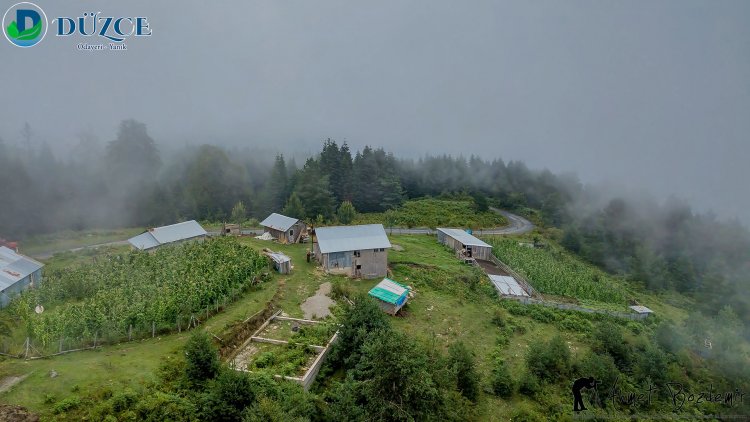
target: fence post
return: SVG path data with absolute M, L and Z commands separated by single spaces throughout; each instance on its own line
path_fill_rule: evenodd
M 128 334 L 129 338 L 129 341 L 132 341 L 132 324 L 129 325 L 129 330 Z
M 62 353 L 63 349 L 63 339 L 64 338 L 60 337 L 59 344 L 59 353 Z
M 178 314 L 177 319 L 177 323 L 178 333 L 181 333 L 181 327 L 180 318 Z
M 29 354 L 30 341 L 30 337 L 28 337 L 26 338 L 25 353 L 25 359 L 27 359 Z
M 95 332 L 94 341 L 94 348 L 96 348 L 97 342 L 98 332 L 99 331 Z
M 156 337 L 155 336 L 155 321 L 152 321 L 152 338 Z

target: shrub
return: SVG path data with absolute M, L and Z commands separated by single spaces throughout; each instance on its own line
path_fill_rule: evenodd
M 220 372 L 218 376 L 210 382 L 206 391 L 203 396 L 201 414 L 203 420 L 218 421 L 235 421 L 241 419 L 243 410 L 252 404 L 255 398 L 249 376 L 245 373 L 227 369 Z
M 619 369 L 624 370 L 628 368 L 631 360 L 631 351 L 623 336 L 621 328 L 610 322 L 606 321 L 599 324 L 594 331 L 594 341 L 595 343 L 594 350 L 598 352 L 605 352 L 612 356 Z
M 570 373 L 571 364 L 570 350 L 561 336 L 555 336 L 547 343 L 539 342 L 531 344 L 526 357 L 526 365 L 529 371 L 538 377 L 542 380 L 554 381 L 566 376 Z
M 533 396 L 541 390 L 541 386 L 539 378 L 531 372 L 525 372 L 520 379 L 519 384 L 519 392 L 528 396 Z
M 213 345 L 207 333 L 199 331 L 192 335 L 185 346 L 186 362 L 186 374 L 189 381 L 199 385 L 210 379 L 214 378 L 218 372 L 219 368 L 219 361 L 217 351 Z
M 504 362 L 499 361 L 493 370 L 491 387 L 492 385 L 492 391 L 495 395 L 506 398 L 511 396 L 515 388 L 514 382 Z
M 81 403 L 81 399 L 76 396 L 71 396 L 60 401 L 56 403 L 53 407 L 53 412 L 56 414 L 64 413 L 70 410 L 77 408 Z
M 458 342 L 451 345 L 449 349 L 449 358 L 452 362 L 453 368 L 456 373 L 456 383 L 458 391 L 465 397 L 474 402 L 477 400 L 479 393 L 479 387 L 480 377 L 476 370 L 476 366 L 473 355 L 465 346 L 462 342 Z

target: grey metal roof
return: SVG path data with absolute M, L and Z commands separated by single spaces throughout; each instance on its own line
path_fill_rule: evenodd
M 146 232 L 129 239 L 128 242 L 135 247 L 141 250 L 147 250 L 161 245 L 178 241 L 185 240 L 207 235 L 207 232 L 194 220 L 184 222 L 175 224 L 151 229 Z
M 285 216 L 277 213 L 273 213 L 261 222 L 261 226 L 271 228 L 275 230 L 282 231 L 286 231 L 300 220 L 294 218 Z
M 271 252 L 266 254 L 275 262 L 280 264 L 283 263 L 291 261 L 290 257 L 282 253 Z
M 340 226 L 324 227 L 316 228 L 316 235 L 321 253 L 339 252 L 360 250 L 386 248 L 391 248 L 391 244 L 388 239 L 382 224 L 373 224 L 369 225 Z
M 11 249 L 3 246 L 0 249 L 0 290 L 4 290 L 24 278 L 35 272 L 45 265 L 23 255 L 17 253 Z
M 448 228 L 437 228 L 437 230 L 442 232 L 448 236 L 452 238 L 457 240 L 464 245 L 477 246 L 486 247 L 490 247 L 492 246 L 484 242 L 463 230 L 462 229 Z
M 632 306 L 629 306 L 629 308 L 638 313 L 641 314 L 653 313 L 654 312 L 650 309 L 644 306 L 640 305 L 636 305 Z
M 513 277 L 509 276 L 487 274 L 498 291 L 500 291 L 503 295 L 526 296 L 530 296 L 519 284 Z

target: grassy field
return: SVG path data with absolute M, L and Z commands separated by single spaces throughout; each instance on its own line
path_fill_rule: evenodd
M 380 223 L 387 227 L 402 227 L 406 228 L 421 227 L 435 228 L 440 227 L 457 227 L 477 229 L 484 228 L 493 228 L 506 225 L 507 221 L 504 217 L 492 211 L 476 212 L 472 201 L 468 200 L 461 201 L 453 200 L 445 200 L 428 198 L 424 199 L 407 201 L 399 208 L 381 213 L 358 214 L 353 224 L 363 224 Z
M 389 251 L 389 260 L 393 279 L 412 287 L 416 294 L 404 309 L 403 315 L 390 318 L 395 328 L 444 350 L 455 341 L 463 341 L 475 355 L 483 386 L 488 386 L 492 369 L 497 359 L 505 361 L 516 380 L 524 371 L 524 357 L 530 343 L 560 334 L 568 344 L 574 358 L 588 351 L 587 333 L 566 327 L 591 324 L 574 312 L 535 310 L 527 314 L 512 314 L 502 305 L 488 280 L 475 269 L 456 260 L 452 252 L 438 243 L 433 236 L 414 235 L 410 236 L 391 236 L 392 243 L 400 247 Z M 24 361 L 9 359 L 0 362 L 0 377 L 29 375 L 26 379 L 0 395 L 0 402 L 24 405 L 52 421 L 55 404 L 69 397 L 96 398 L 104 390 L 116 391 L 124 388 L 141 389 L 152 379 L 161 361 L 177 355 L 188 337 L 183 333 L 105 347 L 95 351 L 80 352 L 44 360 Z M 292 257 L 294 269 L 291 275 L 273 274 L 270 281 L 250 289 L 218 315 L 211 317 L 201 328 L 217 333 L 259 311 L 269 299 L 277 293 L 278 304 L 289 315 L 299 317 L 303 315 L 300 305 L 305 299 L 313 295 L 323 282 L 332 282 L 350 294 L 369 291 L 378 280 L 353 280 L 343 277 L 326 275 L 313 263 L 307 263 L 305 257 L 309 244 L 284 245 L 243 236 L 239 241 L 256 249 L 268 248 L 283 252 Z M 481 420 L 507 420 L 521 408 L 543 413 L 538 402 L 516 393 L 511 399 L 501 399 L 483 392 L 476 408 Z M 636 292 L 648 300 L 648 306 L 669 318 L 684 318 L 683 306 L 689 306 L 682 297 L 672 296 L 663 298 Z M 47 262 L 58 269 L 93 257 L 85 254 L 63 254 Z M 552 386 L 548 393 L 556 400 L 567 397 L 568 392 Z M 52 370 L 58 372 L 56 378 L 49 377 Z M 629 292 L 633 287 L 623 286 L 624 291 Z
M 19 251 L 24 254 L 32 256 L 70 249 L 124 240 L 143 232 L 144 228 L 121 228 L 117 229 L 96 229 L 80 231 L 66 231 L 43 235 L 33 236 L 26 239 L 22 239 L 19 243 Z

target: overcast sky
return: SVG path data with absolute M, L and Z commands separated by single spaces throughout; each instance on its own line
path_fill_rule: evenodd
M 55 37 L 55 23 L 41 44 L 23 50 L 0 38 L 4 100 L 0 115 L 0 138 L 17 141 L 24 122 L 30 123 L 36 137 L 61 146 L 70 143 L 81 130 L 93 131 L 103 141 L 112 140 L 119 120 L 131 117 L 145 122 L 159 144 L 260 144 L 283 151 L 293 145 L 313 152 L 327 136 L 358 148 L 368 143 L 407 155 L 451 153 L 526 161 L 530 167 L 576 172 L 584 182 L 611 182 L 645 189 L 659 196 L 675 193 L 701 210 L 714 209 L 721 217 L 738 217 L 750 223 L 750 138 L 750 1 L 665 1 L 383 1 L 158 1 L 88 2 L 38 0 L 49 19 L 99 11 L 105 16 L 148 16 L 153 36 L 127 40 L 128 52 L 77 51 L 78 42 L 103 43 L 99 37 Z M 0 1 L 2 12 L 16 1 Z

